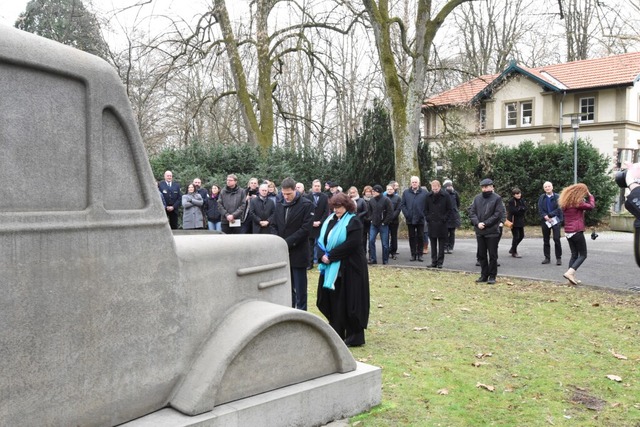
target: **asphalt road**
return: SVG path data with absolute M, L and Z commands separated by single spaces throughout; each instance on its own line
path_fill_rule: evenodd
M 581 280 L 583 285 L 588 285 L 640 292 L 640 269 L 635 262 L 633 252 L 633 233 L 602 231 L 594 242 L 587 233 L 587 243 L 588 257 L 576 273 L 576 277 Z M 561 266 L 555 265 L 553 241 L 551 243 L 552 263 L 543 265 L 543 243 L 541 238 L 525 238 L 518 247 L 518 251 L 522 258 L 513 258 L 508 252 L 512 240 L 509 232 L 501 241 L 499 251 L 498 284 L 505 276 L 554 281 L 561 283 L 568 283 L 561 275 L 567 270 L 570 257 L 570 249 L 565 237 L 561 238 L 563 253 Z M 457 238 L 453 254 L 445 254 L 443 270 L 450 270 L 480 273 L 480 267 L 475 267 L 476 239 Z M 416 267 L 425 267 L 431 264 L 431 246 L 429 254 L 423 255 L 424 263 L 410 262 L 409 240 L 399 239 L 397 260 L 390 259 L 388 264 Z M 378 237 L 377 248 L 378 264 L 382 263 L 380 242 Z

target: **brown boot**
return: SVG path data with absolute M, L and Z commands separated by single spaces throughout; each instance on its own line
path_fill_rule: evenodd
M 423 247 L 423 254 L 427 254 L 429 253 L 428 244 L 424 244 Z

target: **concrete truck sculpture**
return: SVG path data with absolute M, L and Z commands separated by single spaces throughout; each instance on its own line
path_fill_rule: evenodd
M 286 244 L 276 236 L 172 235 L 125 92 L 114 70 L 101 59 L 34 35 L 0 25 L 0 346 L 0 425 L 7 426 L 161 426 L 196 425 L 204 426 L 317 425 L 366 410 L 380 401 L 380 369 L 356 362 L 339 338 L 321 318 L 290 308 L 290 282 Z

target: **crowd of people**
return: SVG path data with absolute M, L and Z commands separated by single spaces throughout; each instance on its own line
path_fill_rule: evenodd
M 166 171 L 158 186 L 170 227 L 177 230 L 182 209 L 182 229 L 205 229 L 231 234 L 274 234 L 283 238 L 288 246 L 292 287 L 292 308 L 307 310 L 307 271 L 317 265 L 320 272 L 316 305 L 348 346 L 359 346 L 365 343 L 364 331 L 367 327 L 369 311 L 369 281 L 367 264 L 387 263 L 398 256 L 398 232 L 401 212 L 404 217 L 409 239 L 410 261 L 424 262 L 423 255 L 431 253 L 431 268 L 443 268 L 446 254 L 454 253 L 456 228 L 461 226 L 460 199 L 451 180 L 431 180 L 429 188 L 421 185 L 419 176 L 411 177 L 409 187 L 400 193 L 399 182 L 391 181 L 384 187 L 379 184 L 364 186 L 361 197 L 357 188 L 352 186 L 345 193 L 336 181 L 326 181 L 314 180 L 308 193 L 303 184 L 290 178 L 283 179 L 279 190 L 273 181 L 251 178 L 245 187 L 239 186 L 237 175 L 229 174 L 223 187 L 213 184 L 207 191 L 198 177 L 188 184 L 184 195 L 170 170 Z M 506 202 L 494 191 L 494 182 L 488 178 L 480 181 L 480 190 L 467 210 L 476 235 L 477 247 L 476 259 L 482 273 L 475 282 L 494 284 L 498 273 L 498 245 L 505 226 L 512 230 L 512 238 L 509 253 L 513 258 L 521 258 L 517 248 L 524 238 L 525 214 L 530 207 L 519 188 L 512 188 L 510 199 Z M 562 275 L 573 285 L 580 284 L 575 274 L 587 257 L 584 213 L 595 208 L 595 198 L 584 183 L 567 186 L 560 194 L 556 193 L 551 182 L 545 182 L 537 206 L 543 238 L 543 264 L 551 264 L 551 239 L 554 243 L 555 265 L 562 265 L 561 227 L 563 226 L 571 253 L 567 271 Z M 630 211 L 640 205 L 639 196 L 626 201 Z M 628 187 L 638 193 L 640 179 L 635 178 Z M 375 244 L 379 238 L 383 253 L 378 256 Z

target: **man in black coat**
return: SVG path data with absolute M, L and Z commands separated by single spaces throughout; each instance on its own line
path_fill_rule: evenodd
M 317 240 L 323 223 L 329 215 L 328 200 L 328 196 L 322 192 L 321 183 L 319 179 L 313 180 L 311 191 L 306 197 L 314 204 L 314 217 L 313 226 L 310 233 L 309 238 L 310 253 L 308 269 L 312 269 L 315 262 L 318 263 L 318 255 Z
M 252 221 L 252 234 L 271 234 L 271 229 L 270 225 L 273 221 L 273 217 L 275 210 L 275 202 L 267 196 L 269 192 L 267 183 L 264 183 L 259 186 L 258 196 L 249 200 L 249 205 L 250 213 L 249 217 Z
M 441 187 L 439 180 L 433 180 L 431 183 L 431 191 L 427 196 L 425 207 L 425 213 L 429 231 L 429 238 L 431 245 L 431 257 L 432 261 L 430 267 L 435 268 L 442 268 L 444 260 L 448 234 L 447 222 L 452 210 L 451 197 Z
M 171 229 L 178 229 L 178 212 L 181 205 L 182 196 L 179 183 L 173 180 L 172 171 L 167 170 L 164 174 L 164 181 L 160 181 L 158 187 L 164 198 L 166 209 L 165 207 L 166 213 L 169 223 Z
M 389 255 L 395 260 L 397 256 L 398 242 L 399 216 L 401 212 L 401 200 L 400 195 L 396 194 L 395 181 L 391 181 L 386 188 L 386 196 L 391 201 L 393 213 L 389 226 Z
M 480 182 L 482 192 L 475 197 L 469 209 L 469 218 L 474 227 L 478 247 L 477 254 L 481 267 L 481 276 L 475 281 L 479 283 L 485 282 L 489 284 L 496 284 L 498 252 L 498 245 L 501 233 L 500 228 L 500 224 L 505 220 L 505 208 L 500 196 L 493 192 L 493 181 L 490 179 L 485 179 Z
M 313 203 L 295 190 L 296 182 L 290 178 L 285 178 L 281 185 L 282 200 L 276 204 L 276 208 L 272 225 L 272 232 L 283 238 L 287 243 L 289 251 L 290 268 L 292 284 L 292 307 L 302 310 L 307 310 L 307 274 L 306 269 L 308 265 L 309 253 L 308 238 L 314 222 Z
M 377 264 L 376 245 L 376 236 L 380 234 L 383 252 L 382 260 L 384 265 L 388 264 L 389 252 L 389 229 L 388 225 L 393 217 L 393 208 L 390 200 L 382 194 L 383 190 L 381 185 L 373 185 L 373 196 L 369 201 L 369 217 L 371 222 L 369 236 L 369 251 L 370 255 L 369 264 Z
M 425 208 L 427 192 L 420 187 L 420 178 L 413 175 L 410 179 L 410 187 L 403 192 L 401 203 L 401 209 L 407 223 L 411 254 L 411 261 L 418 261 L 422 262 L 424 224 L 425 222 Z

